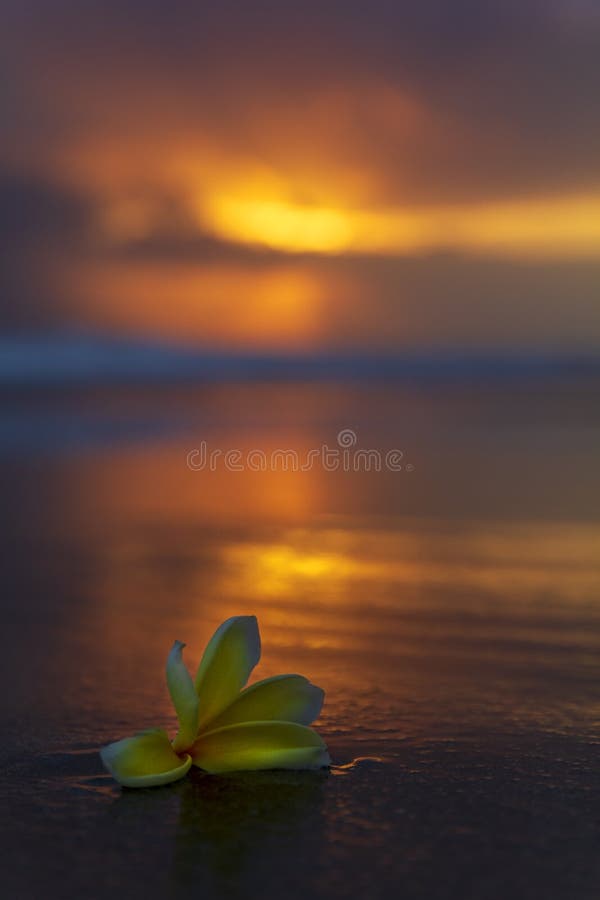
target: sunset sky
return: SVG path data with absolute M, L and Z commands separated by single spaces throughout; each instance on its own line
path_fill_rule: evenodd
M 0 153 L 0 258 L 7 280 L 0 301 L 1 327 L 6 331 L 80 330 L 186 342 L 211 349 L 298 352 L 325 350 L 593 352 L 600 344 L 600 8 L 596 0 L 485 0 L 242 2 L 7 0 L 2 5 L 2 149 Z

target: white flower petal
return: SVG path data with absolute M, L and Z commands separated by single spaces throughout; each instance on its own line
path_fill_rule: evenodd
M 325 744 L 318 734 L 311 729 L 294 723 L 273 721 L 261 722 L 249 722 L 225 727 L 200 735 L 190 752 L 195 765 L 210 773 L 221 773 L 235 771 L 273 769 L 317 769 L 330 764 L 330 758 Z
M 110 744 L 100 751 L 102 762 L 111 775 L 122 785 L 129 787 L 144 787 L 164 785 L 178 780 L 184 777 L 190 769 L 192 762 L 191 756 L 187 754 L 182 758 L 174 752 L 166 732 L 160 729 L 152 729 Z
M 166 668 L 167 684 L 177 715 L 179 723 L 179 730 L 173 742 L 173 749 L 177 752 L 188 749 L 194 741 L 198 732 L 199 700 L 193 681 L 183 661 L 182 652 L 186 645 L 176 640 L 169 654 Z
M 233 702 L 217 718 L 212 720 L 209 726 L 211 730 L 228 725 L 251 721 L 261 721 L 276 720 L 296 723 L 309 726 L 320 714 L 324 699 L 324 691 L 300 675 L 291 674 L 275 676 L 256 683 L 242 691 Z
M 206 648 L 197 673 L 195 683 L 199 699 L 199 716 L 198 725 L 200 730 L 231 704 L 246 683 L 250 674 L 260 658 L 260 638 L 256 616 L 236 616 L 225 621 L 216 631 Z

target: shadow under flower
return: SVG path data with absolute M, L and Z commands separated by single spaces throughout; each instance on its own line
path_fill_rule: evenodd
M 280 882 L 295 877 L 293 872 L 282 872 L 278 859 L 289 858 L 289 848 L 297 844 L 305 851 L 307 842 L 318 842 L 323 832 L 322 809 L 323 785 L 328 776 L 327 772 L 266 771 L 238 773 L 227 776 L 208 776 L 195 771 L 181 794 L 181 805 L 174 857 L 174 881 L 181 887 L 197 884 L 200 876 L 209 877 L 216 895 L 236 893 L 236 888 L 243 890 L 246 895 L 249 888 L 276 881 L 279 895 L 285 895 L 285 885 Z
M 297 883 L 300 872 L 289 867 L 290 849 L 297 859 L 309 860 L 317 855 L 322 846 L 325 829 L 323 810 L 324 785 L 329 776 L 328 770 L 310 771 L 265 771 L 210 775 L 193 768 L 186 779 L 173 785 L 145 790 L 124 790 L 111 810 L 122 822 L 134 828 L 142 820 L 146 830 L 156 823 L 157 829 L 164 837 L 166 827 L 175 831 L 168 879 L 174 896 L 185 895 L 201 886 L 203 898 L 249 896 L 270 887 L 278 896 L 285 896 Z

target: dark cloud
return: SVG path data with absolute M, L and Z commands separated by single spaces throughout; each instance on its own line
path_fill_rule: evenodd
M 0 293 L 0 327 L 43 326 L 53 322 L 55 315 L 54 307 L 55 295 L 47 280 L 48 263 L 54 256 L 81 252 L 85 246 L 91 222 L 91 210 L 85 200 L 69 191 L 43 181 L 4 171 L 0 176 L 0 267 L 2 271 L 2 289 Z
M 37 179 L 10 173 L 0 174 L 0 238 L 4 247 L 15 245 L 23 248 L 43 244 L 81 243 L 90 224 L 91 211 L 87 201 L 68 190 Z
M 72 129 L 117 129 L 140 113 L 146 124 L 179 132 L 213 131 L 235 147 L 277 164 L 279 147 L 270 134 L 261 142 L 259 131 L 287 110 L 301 121 L 319 95 L 331 96 L 330 131 L 339 117 L 339 102 L 349 122 L 328 154 L 308 115 L 305 133 L 294 134 L 299 153 L 309 157 L 314 146 L 329 165 L 372 168 L 380 182 L 379 199 L 433 202 L 582 188 L 600 183 L 600 120 L 597 99 L 600 82 L 600 22 L 584 3 L 554 2 L 503 0 L 429 0 L 421 3 L 379 0 L 371 3 L 323 0 L 303 2 L 151 2 L 16 2 L 10 3 L 6 35 L 18 49 L 13 62 L 36 96 L 44 81 L 54 85 L 55 96 L 47 101 L 60 109 L 62 91 L 78 109 L 71 122 Z M 423 109 L 423 119 L 413 128 L 396 128 L 403 109 L 376 112 L 371 95 L 360 88 L 375 82 L 412 99 Z M 329 125 L 321 123 L 326 138 Z
M 128 241 L 117 245 L 96 247 L 96 253 L 99 257 L 132 262 L 145 262 L 154 261 L 159 265 L 165 262 L 200 263 L 233 262 L 261 266 L 281 263 L 282 259 L 289 258 L 298 259 L 298 254 L 285 254 L 267 247 L 255 245 L 242 245 L 218 239 L 209 234 L 170 234 L 154 234 L 146 238 Z

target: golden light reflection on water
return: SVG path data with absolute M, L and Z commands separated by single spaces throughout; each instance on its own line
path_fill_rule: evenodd
M 414 716 L 412 728 L 432 728 L 467 709 L 504 719 L 543 714 L 534 707 L 542 692 L 546 718 L 596 714 L 587 686 L 595 679 L 600 618 L 599 526 L 592 520 L 524 515 L 546 498 L 530 492 L 523 508 L 512 498 L 513 518 L 507 517 L 505 503 L 516 469 L 501 473 L 506 446 L 499 444 L 481 475 L 468 465 L 455 477 L 456 493 L 447 493 L 447 479 L 435 480 L 423 454 L 418 463 L 427 476 L 409 483 L 389 473 L 331 474 L 317 468 L 307 472 L 189 471 L 184 460 L 195 436 L 81 454 L 56 464 L 53 532 L 88 560 L 73 619 L 85 659 L 106 670 L 97 708 L 133 726 L 155 725 L 157 696 L 161 715 L 172 716 L 163 673 L 166 652 L 174 638 L 187 642 L 187 660 L 193 669 L 213 629 L 231 614 L 257 614 L 265 651 L 256 678 L 297 670 L 326 686 L 331 701 L 325 712 L 327 727 L 351 730 L 359 719 L 375 731 Z M 296 417 L 302 409 L 311 425 L 258 426 L 246 392 L 231 388 L 237 400 L 230 407 L 220 390 L 213 410 L 207 393 L 202 408 L 232 415 L 229 430 L 204 424 L 203 434 L 213 446 L 309 449 L 326 436 L 298 397 Z M 493 472 L 493 493 L 487 495 L 498 516 L 480 517 L 472 481 L 481 492 L 488 472 Z M 257 407 L 270 409 L 280 421 L 278 391 L 257 392 Z M 313 389 L 314 410 L 326 414 L 321 390 Z M 572 684 L 580 685 L 578 699 L 570 692 Z
M 375 577 L 383 575 L 382 566 L 372 562 L 360 562 L 341 553 L 321 552 L 316 548 L 308 551 L 295 546 L 293 533 L 289 535 L 289 543 L 272 544 L 266 546 L 252 543 L 236 544 L 224 548 L 223 559 L 225 569 L 238 574 L 237 578 L 248 585 L 253 585 L 256 592 L 269 596 L 285 597 L 293 594 L 300 582 L 318 582 L 329 585 L 340 581 L 368 575 Z M 318 546 L 324 535 L 320 534 L 313 537 Z
M 102 651 L 110 661 L 113 686 L 99 704 L 109 703 L 111 715 L 150 725 L 158 712 L 169 723 L 173 716 L 164 685 L 164 654 L 175 637 L 187 642 L 186 659 L 193 670 L 213 629 L 231 614 L 257 614 L 263 639 L 263 658 L 252 679 L 298 670 L 326 688 L 329 699 L 324 718 L 328 728 L 406 729 L 406 717 L 417 716 L 419 729 L 438 727 L 450 714 L 459 696 L 465 708 L 486 709 L 501 718 L 529 715 L 540 690 L 557 692 L 545 713 L 548 722 L 574 714 L 578 706 L 594 718 L 598 705 L 583 693 L 575 704 L 567 686 L 576 677 L 587 683 L 596 669 L 600 612 L 596 599 L 600 575 L 595 558 L 574 564 L 566 552 L 545 569 L 539 561 L 530 569 L 522 563 L 524 547 L 539 548 L 548 527 L 534 523 L 519 528 L 511 541 L 508 527 L 470 525 L 462 531 L 462 555 L 471 558 L 468 565 L 441 564 L 435 560 L 448 554 L 457 540 L 433 523 L 390 523 L 385 534 L 353 520 L 349 534 L 338 521 L 333 529 L 316 525 L 308 530 L 275 526 L 243 528 L 185 522 L 168 529 L 122 527 L 111 519 L 112 535 L 102 548 L 91 607 L 83 610 L 85 629 L 103 636 Z M 584 525 L 574 532 L 590 545 L 600 538 L 599 529 Z M 568 714 L 555 698 L 566 691 Z M 452 695 L 442 713 L 438 705 L 448 690 Z M 85 655 L 96 656 L 101 649 L 95 642 Z M 523 695 L 523 683 L 537 685 Z M 417 713 L 412 706 L 421 697 L 422 705 Z
M 306 532 L 291 531 L 286 536 L 289 542 L 265 545 L 248 542 L 223 548 L 224 569 L 237 574 L 238 588 L 245 584 L 258 594 L 283 598 L 294 595 L 301 583 L 318 582 L 345 599 L 342 584 L 380 582 L 435 588 L 456 582 L 467 588 L 504 596 L 515 587 L 519 593 L 547 592 L 551 596 L 564 565 L 577 568 L 561 586 L 561 598 L 580 597 L 582 592 L 593 586 L 598 570 L 594 555 L 599 543 L 598 530 L 588 527 L 556 529 L 535 523 L 515 528 L 513 534 L 504 526 L 488 526 L 483 534 L 477 532 L 477 524 L 459 539 L 449 534 L 413 534 L 406 523 L 398 523 L 389 531 L 354 527 L 349 536 L 335 528 L 323 530 L 316 528 L 310 532 L 310 546 L 306 546 Z M 429 554 L 424 558 L 421 551 L 426 544 Z M 574 544 L 577 548 L 577 557 L 570 554 Z M 419 527 L 427 528 L 427 523 L 421 522 Z
M 257 613 L 267 651 L 258 677 L 296 668 L 328 683 L 330 691 L 343 691 L 350 676 L 364 687 L 377 685 L 384 672 L 387 686 L 415 680 L 409 670 L 417 658 L 432 674 L 421 676 L 430 686 L 453 660 L 469 668 L 484 660 L 533 666 L 576 651 L 583 666 L 593 654 L 598 640 L 590 621 L 600 625 L 600 610 L 596 604 L 600 574 L 594 550 L 600 539 L 598 527 L 586 524 L 463 522 L 458 529 L 440 521 L 395 519 L 377 527 L 361 514 L 324 519 L 318 512 L 319 478 L 295 485 L 294 473 L 272 474 L 249 485 L 243 476 L 226 491 L 223 477 L 191 494 L 188 475 L 170 478 L 169 452 L 165 450 L 142 463 L 137 454 L 94 463 L 72 497 L 80 521 L 91 518 L 102 540 L 99 571 L 94 584 L 94 608 L 85 611 L 110 646 L 118 647 L 121 634 L 128 633 L 127 654 L 152 656 L 155 683 L 160 683 L 165 649 L 175 637 L 188 641 L 190 662 L 194 665 L 213 628 L 231 614 Z

